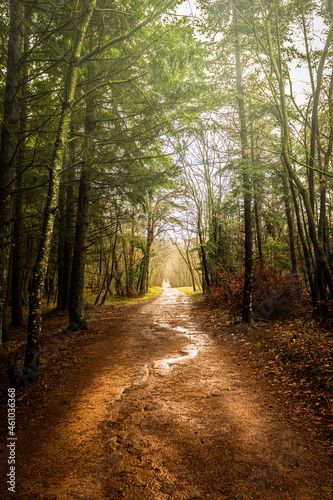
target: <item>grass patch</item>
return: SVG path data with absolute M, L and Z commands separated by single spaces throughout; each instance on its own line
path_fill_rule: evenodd
M 197 296 L 202 295 L 202 291 L 200 290 L 195 291 L 194 292 L 193 287 L 180 287 L 176 289 L 191 296 Z
M 154 296 L 162 293 L 163 289 L 162 287 L 148 287 L 148 293 L 143 296 L 131 297 L 124 297 L 112 296 L 106 299 L 104 306 L 124 306 L 132 304 L 137 304 L 148 300 Z M 89 303 L 94 304 L 95 296 L 87 296 L 85 300 Z

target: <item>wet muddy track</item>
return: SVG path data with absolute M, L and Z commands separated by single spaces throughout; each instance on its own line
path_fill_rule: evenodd
M 115 499 L 119 498 L 160 500 L 169 499 L 333 499 L 331 467 L 332 459 L 328 459 L 324 447 L 310 440 L 286 419 L 287 410 L 257 386 L 256 379 L 246 373 L 228 350 L 213 340 L 204 326 L 191 312 L 191 298 L 173 289 L 166 289 L 161 296 L 148 303 L 122 311 L 119 317 L 107 323 L 105 340 L 86 347 L 86 361 L 81 368 L 82 378 L 78 377 L 72 385 L 64 385 L 62 393 L 53 399 L 58 411 L 50 422 L 47 413 L 34 423 L 34 429 L 24 427 L 19 431 L 21 471 L 18 481 L 18 498 L 73 499 Z

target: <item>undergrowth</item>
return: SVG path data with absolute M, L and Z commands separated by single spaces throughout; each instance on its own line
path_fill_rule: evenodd
M 291 317 L 295 311 L 298 311 L 300 304 L 304 301 L 302 284 L 297 277 L 289 272 L 282 274 L 277 272 L 265 261 L 254 266 L 253 271 L 253 311 L 256 318 L 261 319 L 266 319 Z M 205 299 L 208 306 L 212 308 L 227 309 L 234 318 L 241 312 L 242 306 L 244 282 L 244 270 L 235 273 L 215 267 L 212 278 L 212 285 Z

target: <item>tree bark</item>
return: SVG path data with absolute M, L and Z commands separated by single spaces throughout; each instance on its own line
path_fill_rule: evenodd
M 318 124 L 318 112 L 319 100 L 322 84 L 323 74 L 325 62 L 328 54 L 329 49 L 331 45 L 333 34 L 333 28 L 331 28 L 328 34 L 326 41 L 325 46 L 320 59 L 318 67 L 317 75 L 317 79 L 315 91 L 313 99 L 312 115 L 311 120 L 311 130 L 310 149 L 309 166 L 308 173 L 309 191 L 310 203 L 312 211 L 314 213 L 315 201 L 314 178 L 315 157 L 316 147 L 316 140 Z
M 10 20 L 7 59 L 7 66 L 3 113 L 1 132 L 0 163 L 0 351 L 2 351 L 2 331 L 8 275 L 11 240 L 11 221 L 12 215 L 11 192 L 11 183 L 14 176 L 19 140 L 20 106 L 20 97 L 22 65 L 23 45 L 24 0 L 10 0 Z
M 45 276 L 46 277 L 55 217 L 57 213 L 60 178 L 72 111 L 79 72 L 80 60 L 83 44 L 92 15 L 95 8 L 96 0 L 91 0 L 77 34 L 77 38 L 74 46 L 72 59 L 69 65 L 66 77 L 65 97 L 63 102 L 59 125 L 53 151 L 53 156 L 50 168 L 50 173 L 48 193 L 44 214 L 42 233 L 36 263 L 34 267 L 33 277 L 29 305 L 28 338 L 24 365 L 22 373 L 22 382 L 26 384 L 37 378 L 39 369 L 41 324 Z
M 10 300 L 11 290 L 12 270 L 10 267 L 7 279 L 8 280 L 7 287 L 7 291 L 5 301 L 4 315 L 3 318 L 4 319 L 3 323 L 2 338 L 2 342 L 5 343 L 9 341 L 10 339 L 10 334 L 8 324 L 7 313 L 8 315 L 8 308 Z
M 254 209 L 255 223 L 257 242 L 257 249 L 258 253 L 259 263 L 263 263 L 263 256 L 262 233 L 262 226 L 260 214 L 260 208 L 257 194 L 254 189 L 253 202 L 254 200 Z M 251 160 L 254 165 L 256 159 L 254 149 L 254 136 L 253 125 L 254 124 L 250 123 L 250 129 L 251 151 Z
M 290 183 L 290 187 L 292 195 L 296 217 L 298 232 L 301 241 L 305 263 L 307 276 L 309 283 L 311 294 L 313 307 L 317 304 L 319 296 L 319 292 L 316 281 L 314 277 L 313 259 L 309 248 L 307 244 L 306 237 L 304 234 L 304 232 L 300 215 L 300 212 L 296 196 L 295 189 L 292 183 Z
M 237 18 L 235 8 L 233 11 L 233 20 L 235 24 L 235 56 L 236 76 L 237 102 L 240 125 L 240 135 L 241 145 L 242 165 L 244 212 L 245 238 L 244 243 L 245 254 L 244 263 L 245 270 L 242 313 L 242 320 L 250 325 L 253 325 L 252 296 L 253 253 L 252 236 L 252 188 L 248 171 L 249 167 L 248 141 L 246 124 L 245 101 L 245 95 L 242 82 L 242 69 L 240 53 L 240 44 L 237 26 Z
M 70 285 L 71 277 L 73 255 L 75 222 L 75 191 L 74 187 L 75 177 L 75 172 L 73 167 L 70 170 L 66 172 L 65 177 L 67 185 L 66 188 L 66 203 L 65 222 L 63 260 L 64 258 L 63 269 L 63 277 L 62 306 L 62 310 L 68 310 L 69 308 Z
M 23 276 L 22 237 L 22 225 L 23 209 L 22 194 L 24 167 L 26 156 L 26 140 L 28 116 L 27 95 L 27 88 L 28 72 L 27 63 L 24 63 L 22 67 L 21 101 L 20 114 L 19 145 L 16 173 L 16 179 L 15 186 L 16 192 L 13 198 L 14 209 L 13 246 L 12 251 L 11 310 L 11 324 L 15 326 L 21 325 L 23 321 Z M 26 33 L 24 33 L 24 52 L 28 51 L 29 43 Z
M 143 262 L 141 275 L 140 290 L 140 294 L 144 295 L 147 291 L 148 283 L 148 272 L 149 268 L 150 252 L 151 248 L 154 238 L 154 220 L 152 204 L 152 198 L 149 201 L 149 206 L 147 226 L 147 238 L 145 254 L 144 253 Z
M 129 280 L 128 263 L 127 250 L 127 246 L 125 238 L 122 237 L 123 256 L 124 260 L 125 276 L 125 292 L 127 297 L 131 296 L 130 295 L 129 286 Z
M 84 310 L 84 288 L 85 266 L 87 242 L 89 227 L 90 184 L 89 165 L 82 167 L 80 179 L 78 202 L 78 209 L 75 236 L 71 278 L 70 288 L 69 311 L 69 324 L 76 330 L 82 330 L 87 329 L 87 323 Z
M 202 283 L 203 293 L 205 293 L 210 287 L 210 280 L 207 259 L 207 257 L 203 239 L 202 228 L 202 219 L 201 210 L 198 206 L 198 212 L 197 231 L 199 239 L 200 250 L 202 269 Z
M 117 221 L 115 233 L 113 246 L 112 253 L 112 259 L 110 275 L 107 281 L 106 291 L 105 292 L 102 299 L 100 304 L 103 305 L 109 293 L 111 293 L 111 289 L 110 289 L 113 277 L 115 261 L 116 257 L 116 251 L 118 232 L 118 215 L 120 214 L 117 214 Z
M 289 180 L 287 172 L 284 167 L 282 167 L 281 174 L 281 178 L 283 190 L 283 195 L 284 201 L 287 220 L 289 240 L 289 246 L 290 256 L 292 267 L 292 273 L 297 274 L 298 270 L 297 269 L 296 246 L 295 245 L 295 232 L 294 223 L 291 205 L 290 201 Z
M 93 146 L 96 130 L 96 104 L 94 94 L 89 92 L 86 101 L 85 140 L 84 148 L 85 156 L 89 158 L 87 164 L 82 165 L 81 171 L 78 200 L 78 208 L 75 235 L 70 289 L 69 310 L 69 322 L 72 328 L 83 330 L 88 328 L 84 309 L 84 292 L 85 270 L 86 252 L 88 240 L 90 200 L 91 192 L 91 169 L 93 162 Z M 88 81 L 93 82 L 94 72 L 91 65 L 88 66 Z
M 260 216 L 260 212 L 257 199 L 254 196 L 254 210 L 256 227 L 257 245 L 258 254 L 259 262 L 263 262 L 263 255 L 262 234 L 262 226 Z
M 57 270 L 58 280 L 57 285 L 58 289 L 57 302 L 57 307 L 62 308 L 63 304 L 64 277 L 64 267 L 65 263 L 64 258 L 65 235 L 64 226 L 66 215 L 66 187 L 64 181 L 64 176 L 61 179 L 59 194 L 58 225 L 58 245 L 57 266 Z
M 129 293 L 132 294 L 134 293 L 134 269 L 135 247 L 135 223 L 134 212 L 132 213 L 131 232 L 130 246 L 129 257 L 129 264 L 128 281 Z

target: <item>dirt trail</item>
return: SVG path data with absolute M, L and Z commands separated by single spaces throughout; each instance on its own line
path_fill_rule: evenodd
M 136 500 L 197 499 L 280 499 L 324 500 L 333 498 L 333 481 L 328 457 L 323 443 L 312 441 L 295 426 L 286 408 L 259 387 L 251 373 L 247 373 L 228 349 L 215 342 L 198 319 L 190 315 L 191 299 L 174 289 L 166 289 L 161 296 L 148 303 L 126 309 L 112 322 L 108 322 L 106 340 L 87 346 L 85 362 L 74 379 L 55 389 L 51 403 L 41 401 L 40 408 L 36 410 L 32 428 L 22 417 L 17 436 L 19 445 L 17 499 L 114 499 L 123 498 Z

